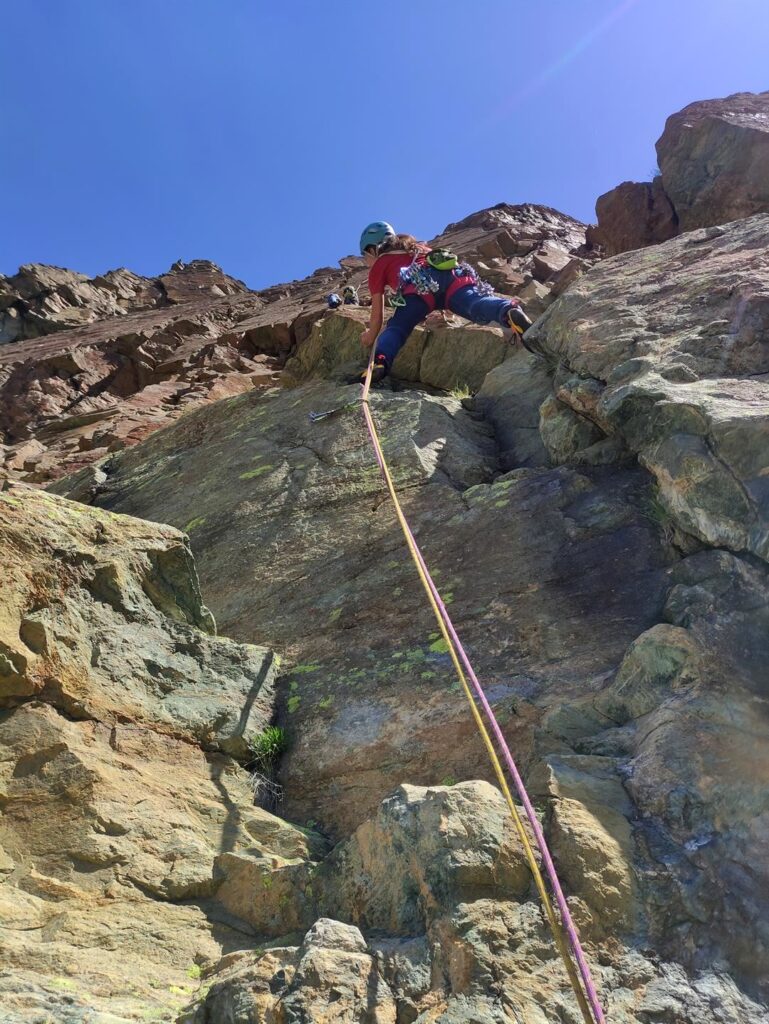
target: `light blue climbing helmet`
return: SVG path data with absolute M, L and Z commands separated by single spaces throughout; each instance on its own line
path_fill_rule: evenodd
M 387 238 L 395 238 L 396 233 L 394 229 L 389 223 L 382 221 L 369 223 L 362 233 L 360 239 L 360 251 L 363 255 L 367 248 L 371 246 L 379 247 Z

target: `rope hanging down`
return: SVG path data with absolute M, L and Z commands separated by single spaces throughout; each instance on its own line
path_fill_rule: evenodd
M 492 708 L 465 652 L 403 512 L 387 465 L 368 401 L 375 346 L 372 345 L 361 396 L 362 410 L 378 463 L 394 506 L 399 523 L 476 723 L 486 748 L 521 842 L 556 943 L 586 1024 L 607 1024 L 591 974 L 540 824 L 522 779 Z M 468 681 L 468 677 L 493 731 L 534 835 L 560 912 L 561 922 L 557 919 L 525 828 L 514 802 L 497 754 L 479 711 Z M 578 967 L 569 955 L 569 945 Z

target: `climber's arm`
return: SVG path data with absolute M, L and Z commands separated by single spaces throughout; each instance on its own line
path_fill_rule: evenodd
M 384 301 L 384 296 L 382 292 L 371 296 L 371 315 L 367 329 L 362 333 L 360 341 L 362 346 L 367 348 L 374 344 L 382 328 L 383 321 Z

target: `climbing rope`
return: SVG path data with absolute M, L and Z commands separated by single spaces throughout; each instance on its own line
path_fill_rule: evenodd
M 581 1011 L 585 1024 L 605 1024 L 605 1018 L 593 980 L 540 824 L 522 779 L 492 708 L 466 654 L 404 514 L 387 464 L 368 400 L 375 349 L 372 345 L 361 395 L 362 410 L 378 464 L 390 495 L 402 531 L 482 739 L 486 748 L 521 842 L 555 940 Z M 489 722 L 512 778 L 540 852 L 560 912 L 561 922 L 557 919 L 530 841 L 512 796 L 496 751 L 473 696 L 468 677 Z M 577 968 L 570 955 L 568 945 L 572 951 Z

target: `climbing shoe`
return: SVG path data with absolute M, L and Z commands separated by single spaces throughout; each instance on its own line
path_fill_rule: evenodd
M 371 384 L 374 385 L 382 381 L 387 375 L 389 371 L 386 358 L 382 355 L 377 355 L 371 372 Z M 364 385 L 366 380 L 367 372 L 367 368 L 364 368 L 360 373 L 352 375 L 347 378 L 347 383 L 354 384 Z
M 507 327 L 508 325 L 516 335 L 522 336 L 528 328 L 532 326 L 532 322 L 523 309 L 518 303 L 512 303 L 506 312 Z
M 371 373 L 371 381 L 372 385 L 377 384 L 383 380 L 387 376 L 389 369 L 386 358 L 382 354 L 375 357 Z M 362 382 L 365 382 L 366 372 L 364 370 Z

